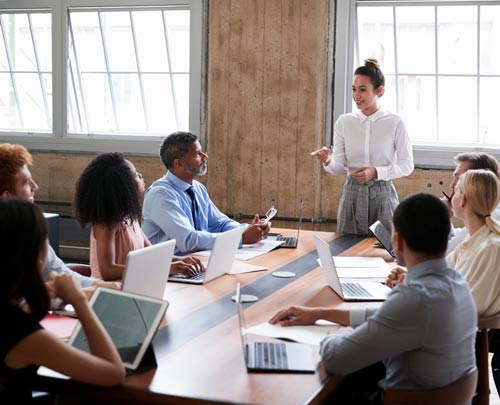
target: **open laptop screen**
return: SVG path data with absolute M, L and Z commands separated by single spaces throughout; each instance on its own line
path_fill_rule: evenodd
M 135 370 L 139 364 L 156 331 L 168 305 L 168 302 L 157 299 L 110 289 L 97 288 L 91 299 L 90 304 L 99 319 L 110 336 L 117 349 L 126 368 Z M 88 342 L 80 323 L 78 323 L 69 341 L 71 345 L 85 351 L 90 352 Z

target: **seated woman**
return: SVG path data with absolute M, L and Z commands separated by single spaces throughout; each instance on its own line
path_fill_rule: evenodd
M 500 200 L 500 182 L 497 176 L 486 170 L 470 170 L 461 175 L 451 202 L 454 216 L 463 221 L 468 233 L 466 239 L 453 250 L 446 258 L 449 264 L 456 269 L 464 278 L 469 286 L 476 305 L 479 318 L 488 317 L 500 312 L 500 223 L 491 217 Z
M 110 338 L 96 317 L 75 279 L 63 273 L 58 275 L 52 273 L 49 289 L 43 282 L 41 274 L 46 262 L 48 245 L 46 222 L 38 208 L 32 203 L 17 199 L 0 199 L 0 221 L 2 228 L 0 235 L 0 254 L 2 258 L 2 283 L 0 283 L 0 313 L 2 314 L 4 327 L 0 333 L 0 378 L 3 382 L 0 386 L 0 403 L 26 403 L 32 398 L 29 383 L 36 373 L 39 366 L 45 366 L 79 381 L 106 386 L 120 384 L 125 376 L 125 371 L 118 353 Z M 89 342 L 90 354 L 72 347 L 42 327 L 39 322 L 48 312 L 50 298 L 59 297 L 65 303 L 73 305 Z M 48 288 L 52 293 L 49 298 Z
M 130 161 L 126 160 L 121 153 L 103 153 L 92 160 L 82 173 L 76 184 L 76 191 L 74 200 L 75 216 L 82 228 L 88 223 L 92 224 L 90 240 L 90 264 L 93 277 L 109 281 L 122 279 L 127 255 L 130 251 L 151 245 L 141 228 L 142 212 L 141 204 L 145 188 L 145 184 L 142 176 Z M 195 274 L 203 270 L 201 262 L 195 257 L 175 258 L 171 266 L 171 273 Z

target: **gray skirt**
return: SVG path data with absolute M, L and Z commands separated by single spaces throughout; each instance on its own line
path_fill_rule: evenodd
M 337 232 L 354 234 L 371 235 L 368 227 L 378 219 L 389 229 L 394 211 L 399 202 L 395 188 L 391 181 L 372 180 L 364 184 L 359 183 L 352 177 L 348 176 L 344 185 L 338 211 L 337 222 Z

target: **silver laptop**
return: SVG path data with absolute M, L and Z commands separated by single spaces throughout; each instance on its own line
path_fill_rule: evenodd
M 299 209 L 299 220 L 297 232 L 297 236 L 296 237 L 292 236 L 288 236 L 279 235 L 281 234 L 276 235 L 276 240 L 279 241 L 284 241 L 284 243 L 276 247 L 279 248 L 297 248 L 300 235 L 301 226 L 303 217 L 303 207 L 304 203 L 302 199 L 300 202 Z
M 382 246 L 393 258 L 396 258 L 394 251 L 392 247 L 391 238 L 391 234 L 387 228 L 378 220 L 372 224 L 369 228 Z
M 168 278 L 176 241 L 173 239 L 158 244 L 129 252 L 127 256 L 125 270 L 122 283 L 122 290 L 128 292 L 157 298 L 162 300 Z
M 252 371 L 289 372 L 299 372 L 314 373 L 316 369 L 311 346 L 306 344 L 292 343 L 247 342 L 246 324 L 242 305 L 240 301 L 240 286 L 238 282 L 236 293 L 236 301 L 240 336 L 247 370 Z
M 124 365 L 127 370 L 136 370 L 144 356 L 155 334 L 167 308 L 169 302 L 150 297 L 146 297 L 121 291 L 98 287 L 91 297 L 90 304 L 104 328 L 108 333 L 117 349 Z M 69 340 L 69 344 L 86 352 L 90 351 L 87 339 L 80 323 L 78 323 Z
M 385 285 L 375 282 L 341 282 L 339 278 L 331 252 L 328 243 L 324 241 L 315 234 L 314 238 L 317 250 L 325 276 L 330 287 L 345 301 L 381 301 L 385 300 L 387 295 L 391 292 L 391 289 Z
M 194 276 L 188 276 L 181 274 L 170 275 L 169 278 L 170 281 L 180 282 L 194 284 L 203 284 L 230 272 L 245 227 L 242 226 L 222 233 L 217 234 L 213 248 L 205 271 Z

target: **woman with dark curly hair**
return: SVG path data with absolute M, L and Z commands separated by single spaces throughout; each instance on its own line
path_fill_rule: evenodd
M 90 264 L 93 277 L 108 280 L 118 280 L 122 278 L 125 266 L 126 256 L 131 251 L 151 245 L 141 228 L 142 214 L 141 203 L 145 189 L 145 183 L 142 176 L 130 161 L 126 160 L 122 153 L 103 153 L 94 158 L 84 170 L 77 181 L 74 202 L 75 215 L 77 220 L 83 228 L 88 223 L 92 224 L 90 240 Z M 171 273 L 195 274 L 204 269 L 199 260 L 192 257 L 174 258 L 171 269 Z
M 44 218 L 38 207 L 30 202 L 15 198 L 0 199 L 0 221 L 2 228 L 0 235 L 0 254 L 2 258 L 0 292 L 0 311 L 4 325 L 0 334 L 0 403 L 31 403 L 30 380 L 35 377 L 38 366 L 44 366 L 64 374 L 79 381 L 106 386 L 116 385 L 122 382 L 125 376 L 125 371 L 120 357 L 112 341 L 92 310 L 77 281 L 69 275 L 52 273 L 48 289 L 41 276 L 47 257 L 48 246 L 47 237 L 47 226 Z M 57 297 L 74 307 L 88 340 L 90 353 L 83 352 L 65 343 L 59 338 L 42 327 L 39 322 L 48 313 L 50 298 Z

